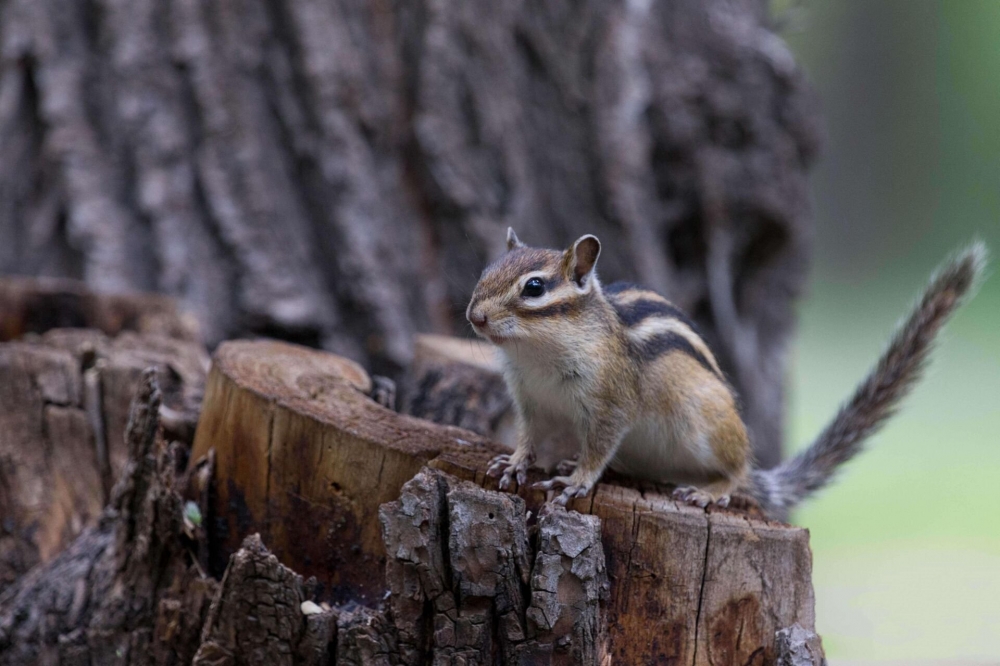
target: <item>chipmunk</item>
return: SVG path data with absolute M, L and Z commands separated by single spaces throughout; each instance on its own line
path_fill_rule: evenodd
M 553 500 L 560 505 L 589 493 L 607 467 L 628 476 L 678 485 L 673 497 L 704 507 L 711 503 L 726 506 L 734 492 L 749 495 L 771 517 L 783 517 L 794 506 L 827 484 L 839 466 L 857 454 L 919 377 L 937 332 L 978 280 L 986 260 L 985 247 L 978 242 L 945 264 L 934 276 L 913 312 L 900 326 L 882 357 L 810 448 L 771 470 L 754 469 L 750 440 L 734 392 L 694 323 L 678 308 L 657 293 L 630 284 L 601 285 L 595 270 L 602 245 L 594 235 L 584 235 L 565 251 L 526 247 L 509 228 L 506 254 L 483 270 L 465 314 L 477 334 L 502 350 L 505 378 L 515 406 L 518 432 L 515 451 L 492 459 L 488 472 L 505 490 L 514 478 L 523 486 L 528 467 L 537 461 L 547 471 L 579 454 L 572 474 L 537 483 L 537 489 L 562 491 Z

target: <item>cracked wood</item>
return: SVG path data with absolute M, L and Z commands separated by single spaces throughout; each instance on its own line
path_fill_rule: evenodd
M 355 601 L 371 606 L 390 588 L 402 645 L 418 652 L 427 648 L 424 600 L 433 605 L 441 594 L 460 594 L 475 600 L 488 590 L 489 604 L 471 603 L 451 621 L 462 645 L 481 647 L 500 639 L 475 633 L 486 622 L 512 651 L 521 642 L 504 613 L 522 603 L 517 588 L 504 587 L 478 569 L 454 566 L 454 562 L 483 563 L 481 559 L 451 552 L 450 565 L 431 559 L 407 575 L 408 584 L 393 583 L 395 550 L 387 552 L 377 519 L 381 507 L 383 523 L 399 511 L 414 511 L 403 485 L 426 466 L 494 490 L 496 481 L 485 477 L 486 464 L 499 447 L 470 431 L 439 425 L 386 410 L 367 396 L 371 383 L 358 365 L 332 355 L 278 342 L 230 342 L 217 349 L 195 442 L 194 460 L 214 449 L 217 462 L 216 493 L 209 514 L 219 536 L 220 554 L 235 552 L 245 536 L 259 531 L 267 547 L 301 575 L 317 577 L 320 597 L 335 602 Z M 621 479 L 606 479 L 591 497 L 574 500 L 571 509 L 598 517 L 610 588 L 601 608 L 607 626 L 606 652 L 622 663 L 650 663 L 660 659 L 699 665 L 741 659 L 747 663 L 768 663 L 775 658 L 775 632 L 796 623 L 810 631 L 814 624 L 808 533 L 803 529 L 764 520 L 740 509 L 707 511 L 678 503 L 655 487 L 633 487 Z M 479 524 L 444 503 L 413 518 L 429 547 L 468 542 Z M 504 537 L 482 538 L 510 549 L 504 576 L 523 577 L 523 530 L 515 527 Z M 484 513 L 498 516 L 527 509 L 537 516 L 544 498 L 539 491 L 523 490 Z M 394 595 L 419 583 L 426 595 L 405 603 Z M 544 633 L 546 610 L 542 605 L 530 614 L 538 632 Z M 447 539 L 434 525 L 450 524 Z M 508 502 L 523 502 L 524 509 L 512 509 Z

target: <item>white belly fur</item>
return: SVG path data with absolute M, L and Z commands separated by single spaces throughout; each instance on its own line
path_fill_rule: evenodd
M 516 362 L 516 369 L 508 366 L 508 384 L 516 380 L 521 393 L 528 402 L 534 415 L 530 422 L 530 434 L 536 457 L 535 465 L 550 471 L 561 461 L 575 459 L 580 451 L 578 431 L 581 416 L 575 411 L 580 399 L 574 392 L 579 388 L 564 380 L 557 370 L 548 365 L 542 358 L 520 358 L 507 361 L 513 366 Z

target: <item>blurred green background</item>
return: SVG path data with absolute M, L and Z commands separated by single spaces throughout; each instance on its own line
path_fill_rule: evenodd
M 810 289 L 801 306 L 799 335 L 793 365 L 789 439 L 797 449 L 817 433 L 880 352 L 897 318 L 906 311 L 931 271 L 949 252 L 977 237 L 986 241 L 995 256 L 989 277 L 978 295 L 946 330 L 928 374 L 893 422 L 871 441 L 871 450 L 851 465 L 839 482 L 796 514 L 794 521 L 811 529 L 817 602 L 817 625 L 832 663 L 857 660 L 935 660 L 1000 663 L 1000 282 L 995 255 L 1000 254 L 1000 0 L 811 0 L 774 2 L 783 33 L 820 95 L 827 132 L 822 159 L 812 175 L 817 233 Z

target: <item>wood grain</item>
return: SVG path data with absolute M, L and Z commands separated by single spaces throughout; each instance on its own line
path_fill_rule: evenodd
M 425 597 L 390 598 L 411 650 L 420 651 L 425 606 L 445 589 L 472 599 L 489 591 L 490 604 L 469 616 L 453 628 L 464 637 L 456 643 L 481 649 L 486 644 L 466 630 L 487 623 L 504 632 L 503 608 L 526 604 L 524 598 L 482 578 L 494 565 L 469 573 L 458 561 L 484 566 L 482 557 L 469 557 L 461 548 L 413 569 L 392 565 L 396 550 L 388 552 L 376 518 L 413 505 L 399 504 L 401 489 L 425 466 L 493 490 L 496 482 L 484 476 L 486 461 L 500 449 L 476 434 L 387 411 L 365 395 L 370 383 L 357 365 L 336 356 L 277 342 L 230 342 L 217 349 L 195 443 L 194 459 L 215 448 L 217 471 L 215 500 L 210 511 L 221 539 L 221 554 L 235 552 L 244 537 L 256 531 L 278 559 L 304 576 L 315 576 L 322 586 L 321 596 L 335 602 L 355 601 L 371 606 L 387 591 L 423 586 Z M 734 509 L 707 511 L 675 502 L 655 488 L 600 483 L 592 496 L 575 500 L 569 508 L 598 517 L 610 588 L 600 604 L 607 632 L 598 650 L 620 663 L 770 663 L 775 657 L 775 632 L 796 623 L 811 631 L 814 623 L 808 531 Z M 517 563 L 518 528 L 501 539 L 473 520 L 453 514 L 447 539 L 434 526 L 445 504 L 413 516 L 413 526 L 431 525 L 420 547 L 411 543 L 407 552 L 477 543 L 506 544 Z M 537 517 L 544 498 L 540 492 L 520 489 L 516 500 Z M 525 575 L 522 565 L 510 565 L 503 577 Z M 499 506 L 481 512 L 507 516 L 510 509 Z M 596 602 L 600 596 L 596 588 L 587 594 Z M 468 590 L 462 576 L 471 576 Z

